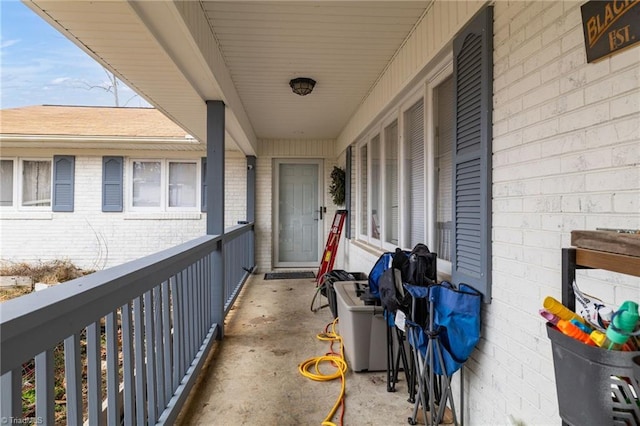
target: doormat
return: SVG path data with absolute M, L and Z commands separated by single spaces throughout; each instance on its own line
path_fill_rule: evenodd
M 265 273 L 264 278 L 266 280 L 271 280 L 292 279 L 307 279 L 307 278 L 311 279 L 315 278 L 314 272 L 310 271 L 292 271 L 290 272 L 275 272 Z

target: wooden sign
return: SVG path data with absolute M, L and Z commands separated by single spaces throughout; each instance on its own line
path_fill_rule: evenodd
M 581 6 L 583 28 L 587 58 L 587 62 L 591 63 L 611 55 L 640 41 L 640 0 L 617 0 L 601 1 L 591 0 Z

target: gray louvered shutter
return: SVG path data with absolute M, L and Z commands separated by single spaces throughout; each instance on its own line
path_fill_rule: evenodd
M 207 192 L 206 176 L 207 166 L 207 158 L 202 156 L 201 161 L 201 212 L 207 212 L 207 196 L 206 198 Z
M 53 195 L 52 210 L 55 212 L 73 212 L 74 208 L 74 174 L 75 156 L 54 156 L 53 161 Z
M 455 144 L 453 154 L 453 237 L 454 246 L 452 264 L 452 278 L 455 284 L 463 282 L 471 285 L 484 294 L 484 302 L 489 303 L 491 298 L 491 166 L 493 62 L 492 64 L 492 35 L 493 7 L 487 7 L 467 25 L 454 41 L 455 119 Z
M 123 165 L 124 161 L 123 157 L 113 156 L 104 156 L 103 161 L 102 200 L 102 212 L 123 212 Z

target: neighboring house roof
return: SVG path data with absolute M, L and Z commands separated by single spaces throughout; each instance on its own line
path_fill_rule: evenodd
M 41 105 L 0 110 L 0 138 L 5 146 L 42 146 L 43 141 L 49 145 L 87 148 L 89 143 L 94 147 L 105 147 L 105 143 L 132 145 L 145 144 L 147 149 L 166 149 L 172 146 L 181 145 L 180 149 L 202 149 L 202 145 L 157 109 L 148 108 L 98 107 Z
M 41 105 L 0 110 L 0 133 L 5 134 L 51 135 L 88 136 L 152 137 L 185 138 L 186 132 L 156 109 L 150 108 L 96 107 Z

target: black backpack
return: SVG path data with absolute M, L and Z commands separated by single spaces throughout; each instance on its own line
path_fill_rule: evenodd
M 382 306 L 389 312 L 394 314 L 398 310 L 402 310 L 405 314 L 409 314 L 411 310 L 411 297 L 409 293 L 405 293 L 401 282 L 399 281 L 400 277 L 396 281 L 396 274 L 400 276 L 400 272 L 398 269 L 391 267 L 383 272 L 378 281 L 380 297 Z
M 406 281 L 403 276 L 403 280 L 409 284 L 420 286 L 428 286 L 436 283 L 437 277 L 437 253 L 431 253 L 426 244 L 418 243 L 409 254 Z

